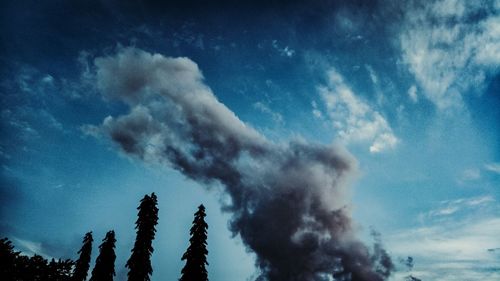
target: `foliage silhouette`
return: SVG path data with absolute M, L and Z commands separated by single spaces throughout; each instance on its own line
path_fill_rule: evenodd
M 69 259 L 63 260 L 59 259 L 57 262 L 53 257 L 48 265 L 47 275 L 47 279 L 45 280 L 58 281 L 67 281 L 71 280 L 73 265 L 74 267 L 74 263 L 73 261 Z
M 180 260 L 186 260 L 186 264 L 182 270 L 182 275 L 179 281 L 208 281 L 208 274 L 205 265 L 208 265 L 207 256 L 208 252 L 206 248 L 207 244 L 207 232 L 208 226 L 204 219 L 206 215 L 204 206 L 200 205 L 194 216 L 193 224 L 190 230 L 190 245 Z
M 149 281 L 153 270 L 152 270 L 150 258 L 153 251 L 152 242 L 154 239 L 156 230 L 155 227 L 158 221 L 157 197 L 153 192 L 151 196 L 147 195 L 140 201 L 138 216 L 136 223 L 137 234 L 136 239 L 131 256 L 127 262 L 126 267 L 129 268 L 128 277 L 128 281 Z
M 90 281 L 112 281 L 115 274 L 114 265 L 116 257 L 114 250 L 116 240 L 114 231 L 108 231 L 103 241 L 103 243 L 99 246 L 100 252 L 95 264 Z
M 63 260 L 59 259 L 59 260 L 52 259 L 50 262 L 41 256 L 36 254 L 30 258 L 15 251 L 12 243 L 6 238 L 0 239 L 0 275 L 3 281 L 69 281 L 71 278 L 71 273 L 74 262 L 69 259 Z
M 11 242 L 6 238 L 2 238 L 4 239 L 0 239 L 0 276 L 3 276 L 4 280 L 14 280 L 17 275 L 18 267 L 17 261 L 18 262 L 20 252 L 14 251 L 14 247 Z
M 87 232 L 84 237 L 82 248 L 77 253 L 80 254 L 79 258 L 76 262 L 72 278 L 72 281 L 85 281 L 87 277 L 88 272 L 90 265 L 92 246 L 93 239 L 92 232 Z

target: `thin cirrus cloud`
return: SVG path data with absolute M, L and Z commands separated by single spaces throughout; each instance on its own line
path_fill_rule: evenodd
M 500 230 L 500 217 L 492 215 L 485 215 L 485 209 L 495 209 L 495 199 L 491 196 L 485 195 L 475 197 L 454 199 L 439 202 L 437 206 L 422 217 L 422 225 L 397 232 L 388 237 L 389 246 L 394 255 L 403 257 L 409 255 L 415 258 L 415 267 L 411 274 L 423 280 L 498 280 L 500 273 L 498 266 L 498 257 L 496 251 L 500 244 L 497 235 Z M 404 276 L 404 271 L 394 275 L 395 280 Z
M 395 135 L 387 120 L 383 117 L 381 113 L 371 108 L 369 104 L 358 97 L 354 93 L 344 80 L 343 76 L 333 68 L 328 71 L 328 85 L 319 87 L 319 92 L 325 104 L 328 118 L 336 132 L 338 138 L 342 143 L 349 144 L 355 143 L 362 144 L 368 144 L 370 153 L 378 153 L 395 148 L 399 140 Z M 313 103 L 313 107 L 317 112 L 317 107 Z M 317 114 L 314 116 L 322 116 Z
M 495 202 L 495 200 L 492 196 L 487 195 L 481 196 L 469 198 L 463 198 L 452 200 L 447 200 L 440 202 L 440 206 L 437 208 L 428 212 L 427 217 L 440 217 L 452 215 L 461 211 L 472 211 L 487 207 L 493 202 Z
M 485 164 L 484 167 L 487 171 L 492 172 L 498 174 L 500 174 L 500 163 L 487 163 L 489 164 Z
M 483 86 L 486 76 L 497 72 L 500 61 L 500 18 L 499 14 L 500 6 L 499 1 L 469 1 L 443 0 L 424 5 L 417 1 L 410 1 L 407 7 L 399 38 L 403 62 L 407 64 L 409 69 L 422 89 L 422 94 L 442 110 L 463 107 L 463 93 L 475 89 L 479 89 Z
M 258 111 L 267 115 L 271 117 L 271 118 L 275 123 L 282 124 L 284 121 L 283 116 L 279 113 L 272 110 L 269 106 L 262 102 L 257 102 L 253 104 L 253 108 L 254 108 Z

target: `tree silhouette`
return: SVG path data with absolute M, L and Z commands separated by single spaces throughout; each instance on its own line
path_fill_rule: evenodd
M 15 281 L 20 280 L 24 281 L 33 280 L 32 276 L 33 274 L 32 270 L 30 270 L 31 266 L 30 267 L 31 260 L 28 256 L 20 255 L 19 255 L 16 262 L 15 269 L 16 270 L 15 275 Z
M 87 233 L 84 236 L 82 248 L 78 251 L 79 257 L 75 264 L 75 268 L 73 274 L 72 281 L 85 281 L 87 276 L 88 270 L 90 266 L 91 255 L 93 238 L 92 233 L 91 231 Z
M 72 274 L 72 270 L 74 263 L 73 261 L 68 259 L 64 260 L 60 259 L 57 262 L 53 257 L 50 262 L 48 264 L 47 271 L 47 275 L 45 280 L 56 281 L 67 281 L 71 279 Z
M 98 257 L 97 257 L 90 281 L 112 281 L 115 274 L 114 265 L 116 257 L 114 250 L 116 240 L 114 231 L 108 231 L 103 241 L 103 243 L 99 246 L 100 252 Z
M 186 260 L 186 264 L 182 270 L 182 275 L 179 281 L 208 281 L 208 274 L 205 265 L 208 265 L 207 256 L 208 252 L 206 248 L 207 244 L 207 232 L 208 226 L 204 219 L 206 215 L 204 206 L 200 205 L 194 216 L 193 225 L 190 230 L 190 245 L 180 260 Z
M 158 219 L 157 197 L 153 192 L 151 196 L 147 195 L 140 201 L 140 205 L 137 209 L 139 210 L 136 224 L 137 234 L 136 239 L 131 256 L 127 262 L 126 266 L 130 269 L 128 273 L 128 281 L 149 281 L 153 270 L 152 270 L 150 258 L 153 251 L 152 242 L 154 238 L 156 230 L 155 228 Z
M 14 247 L 10 241 L 6 238 L 0 239 L 0 279 L 6 281 L 69 281 L 71 278 L 71 273 L 74 263 L 71 259 L 61 260 L 57 260 L 53 259 L 49 262 L 41 256 L 36 254 L 31 257 L 23 255 L 19 252 L 14 251 Z
M 33 281 L 38 281 L 47 280 L 48 278 L 48 261 L 41 256 L 36 254 L 29 259 L 29 263 L 27 267 L 27 275 L 31 277 Z
M 20 252 L 14 251 L 14 247 L 11 242 L 6 238 L 2 238 L 4 239 L 0 239 L 0 276 L 3 276 L 4 280 L 10 281 L 16 280 L 17 272 L 17 267 L 18 267 L 17 263 L 19 256 Z

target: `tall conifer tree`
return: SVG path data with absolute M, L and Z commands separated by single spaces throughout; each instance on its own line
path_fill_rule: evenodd
M 93 239 L 91 230 L 84 236 L 82 248 L 78 252 L 80 255 L 79 259 L 76 261 L 72 279 L 72 281 L 85 281 L 87 276 L 90 265 L 92 246 Z
M 182 260 L 186 260 L 186 264 L 182 270 L 180 281 L 208 281 L 208 275 L 205 266 L 208 265 L 207 258 L 208 252 L 206 248 L 207 244 L 207 232 L 208 226 L 204 219 L 206 215 L 204 206 L 200 205 L 194 216 L 193 224 L 190 230 L 190 245 L 182 257 Z
M 158 218 L 157 197 L 153 192 L 151 196 L 147 195 L 140 201 L 140 205 L 137 209 L 139 210 L 136 224 L 137 234 L 136 239 L 131 256 L 127 262 L 126 267 L 129 268 L 128 277 L 128 281 L 149 281 L 153 271 L 152 268 L 150 258 L 153 251 L 152 242 L 154 240 Z
M 90 281 L 112 281 L 115 274 L 114 265 L 116 257 L 114 250 L 116 240 L 114 231 L 108 231 L 103 241 L 103 243 L 99 246 L 100 252 L 95 264 Z

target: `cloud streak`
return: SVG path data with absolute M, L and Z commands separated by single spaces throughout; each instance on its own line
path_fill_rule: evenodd
M 329 280 L 333 277 L 359 281 L 369 281 L 384 280 L 392 271 L 392 262 L 378 242 L 375 248 L 370 249 L 355 238 L 349 207 L 349 192 L 347 184 L 356 169 L 356 161 L 339 147 L 312 144 L 302 141 L 293 141 L 287 144 L 278 144 L 271 142 L 251 127 L 244 123 L 231 111 L 218 100 L 209 87 L 204 84 L 201 72 L 194 62 L 186 58 L 170 58 L 127 47 L 114 55 L 95 59 L 98 90 L 107 98 L 124 102 L 131 108 L 128 113 L 115 117 L 108 116 L 99 127 L 91 127 L 92 131 L 108 137 L 121 148 L 123 152 L 148 162 L 167 164 L 195 181 L 206 184 L 221 183 L 232 201 L 223 208 L 232 213 L 230 228 L 235 235 L 240 235 L 247 248 L 255 253 L 260 274 L 257 280 L 286 281 L 294 280 L 299 281 Z
M 489 164 L 485 164 L 484 167 L 487 171 L 498 174 L 500 174 L 500 163 L 487 163 Z
M 413 274 L 423 280 L 496 280 L 500 277 L 498 265 L 498 257 L 494 252 L 489 250 L 498 247 L 497 233 L 500 229 L 500 219 L 496 217 L 488 217 L 479 219 L 440 223 L 408 230 L 389 237 L 389 246 L 395 255 L 405 256 L 410 255 L 415 257 L 416 262 Z
M 388 243 L 393 254 L 404 257 L 409 255 L 415 258 L 416 262 L 412 274 L 423 280 L 496 280 L 500 277 L 498 264 L 499 258 L 495 251 L 499 244 L 498 235 L 500 231 L 500 217 L 493 215 L 486 215 L 498 213 L 494 198 L 488 194 L 481 196 L 441 201 L 435 209 L 428 212 L 421 218 L 423 225 L 398 232 L 388 237 Z M 398 280 L 404 274 L 400 273 L 394 275 L 394 280 Z

